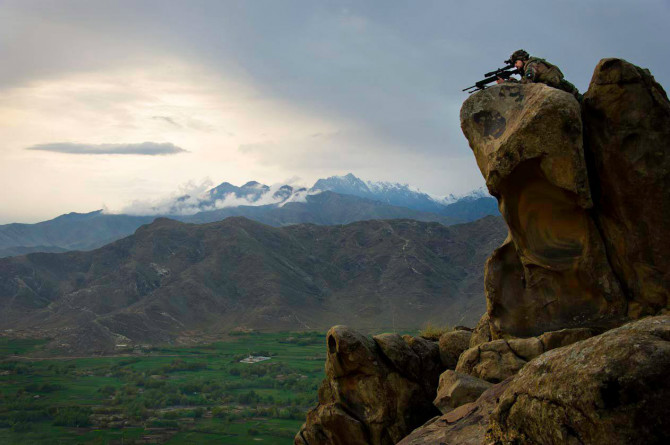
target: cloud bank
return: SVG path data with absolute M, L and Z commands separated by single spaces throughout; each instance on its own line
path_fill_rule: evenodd
M 282 188 L 286 187 L 287 183 L 279 183 L 269 186 L 266 191 L 255 193 L 247 188 L 248 195 L 241 188 L 238 193 L 231 192 L 218 199 L 213 199 L 210 193 L 212 189 L 212 181 L 208 178 L 197 184 L 191 181 L 179 186 L 178 191 L 166 197 L 153 200 L 135 200 L 129 205 L 122 208 L 117 212 L 108 210 L 104 213 L 136 215 L 142 216 L 153 215 L 178 215 L 182 216 L 191 215 L 201 212 L 217 210 L 230 207 L 275 205 L 281 207 L 290 202 L 306 202 L 307 196 L 321 193 L 321 190 L 309 190 L 304 187 L 294 186 L 289 195 L 282 193 Z M 267 187 L 259 184 L 257 188 Z
M 38 144 L 26 148 L 26 150 L 33 150 L 46 151 L 71 154 L 119 154 L 142 155 L 169 155 L 187 151 L 171 143 L 167 143 L 147 142 L 131 144 L 92 144 L 70 143 L 65 142 L 61 143 Z

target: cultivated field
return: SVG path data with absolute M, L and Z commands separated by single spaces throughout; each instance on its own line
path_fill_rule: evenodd
M 49 444 L 105 444 L 156 443 L 179 444 L 289 444 L 305 418 L 306 411 L 316 405 L 317 389 L 324 375 L 325 347 L 323 333 L 247 333 L 234 336 L 228 341 L 195 347 L 170 347 L 128 351 L 113 357 L 61 358 L 30 358 L 41 347 L 42 341 L 0 338 L 0 444 L 42 443 Z M 249 355 L 270 356 L 270 360 L 249 364 L 238 362 Z

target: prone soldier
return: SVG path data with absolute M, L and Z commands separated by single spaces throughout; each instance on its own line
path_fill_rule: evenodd
M 506 62 L 507 63 L 516 67 L 521 77 L 521 83 L 543 83 L 551 87 L 562 90 L 574 95 L 580 102 L 582 96 L 574 85 L 566 80 L 559 68 L 543 59 L 535 57 L 531 57 L 525 50 L 521 49 L 514 52 Z M 499 78 L 496 83 L 501 83 L 508 80 Z

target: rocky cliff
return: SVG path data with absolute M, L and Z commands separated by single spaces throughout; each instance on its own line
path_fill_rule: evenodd
M 509 230 L 507 241 L 493 253 L 486 266 L 486 292 L 488 317 L 493 338 L 540 335 L 544 331 L 577 327 L 613 327 L 625 320 L 656 313 L 668 306 L 669 242 L 663 223 L 670 215 L 670 175 L 668 149 L 670 126 L 670 105 L 664 91 L 647 71 L 619 59 L 605 59 L 598 64 L 582 106 L 570 95 L 542 84 L 496 86 L 471 96 L 461 108 L 461 124 L 490 192 L 496 197 Z
M 442 413 L 396 442 L 403 445 L 438 444 L 632 444 L 665 443 L 669 428 L 670 316 L 668 310 L 670 287 L 670 239 L 663 224 L 670 216 L 670 101 L 650 72 L 619 59 L 603 59 L 596 68 L 590 86 L 581 104 L 571 95 L 542 84 L 501 84 L 472 95 L 461 108 L 461 124 L 491 194 L 495 197 L 510 232 L 505 242 L 493 252 L 485 267 L 486 312 L 472 333 L 446 333 L 438 344 L 444 369 L 435 392 L 434 404 Z M 340 397 L 320 398 L 320 405 L 310 414 L 302 431 L 320 431 L 322 435 L 296 435 L 296 444 L 364 443 L 388 444 L 408 422 L 382 441 L 372 432 L 378 423 L 368 414 L 394 397 L 395 412 L 428 415 L 430 410 L 416 410 L 416 398 L 398 398 L 393 391 L 379 391 L 368 400 L 356 399 L 356 416 L 362 439 L 340 442 L 339 429 L 319 415 L 342 400 L 353 400 L 363 380 L 350 373 Z M 343 380 L 331 372 L 323 387 L 335 388 Z M 384 380 L 384 372 L 374 371 L 375 379 Z

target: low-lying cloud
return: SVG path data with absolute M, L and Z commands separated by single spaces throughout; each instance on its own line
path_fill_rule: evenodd
M 192 215 L 200 212 L 217 210 L 230 207 L 275 205 L 281 207 L 290 202 L 306 202 L 308 196 L 321 193 L 321 190 L 313 190 L 298 186 L 293 178 L 287 182 L 274 184 L 268 187 L 266 191 L 255 193 L 250 190 L 248 194 L 231 192 L 217 199 L 213 199 L 210 193 L 212 189 L 212 183 L 210 179 L 205 179 L 199 184 L 192 182 L 179 186 L 179 190 L 167 197 L 154 200 L 136 200 L 118 211 L 121 214 L 144 216 L 153 215 L 178 215 L 183 216 Z M 293 188 L 288 196 L 281 193 L 281 188 L 291 182 Z M 258 188 L 265 187 L 259 183 Z M 118 213 L 108 211 L 105 213 Z
M 25 148 L 28 150 L 35 150 L 71 154 L 112 154 L 135 155 L 170 155 L 188 151 L 181 148 L 171 143 L 164 143 L 150 142 L 122 144 L 93 144 L 71 143 L 64 142 L 62 143 L 38 144 Z

